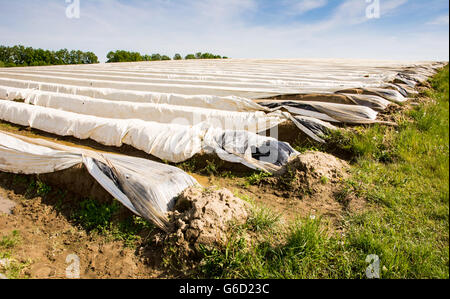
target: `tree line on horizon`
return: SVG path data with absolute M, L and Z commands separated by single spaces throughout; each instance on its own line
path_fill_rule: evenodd
M 179 53 L 175 54 L 173 59 L 166 55 L 157 54 L 147 55 L 143 55 L 137 52 L 133 52 L 121 50 L 111 51 L 107 54 L 107 63 L 120 62 L 129 62 L 150 61 L 175 60 L 183 60 L 183 58 Z M 189 54 L 184 57 L 184 59 L 188 60 L 193 59 L 226 59 L 229 57 L 207 53 L 199 52 L 195 54 Z
M 20 45 L 9 47 L 0 45 L 0 67 L 15 67 L 36 66 L 59 65 L 88 64 L 94 64 L 99 63 L 98 57 L 92 52 L 85 52 L 78 50 L 72 50 L 62 49 L 57 51 L 37 49 Z M 184 57 L 177 53 L 172 59 L 168 56 L 159 54 L 143 55 L 141 53 L 121 50 L 111 51 L 107 54 L 107 63 L 118 62 L 160 61 L 167 60 L 174 60 L 213 59 L 228 59 L 228 57 L 209 53 L 204 53 L 200 52 L 193 54 L 189 54 Z
M 90 64 L 99 63 L 98 58 L 93 52 L 85 52 L 78 50 L 71 50 L 63 49 L 56 51 L 37 49 L 30 47 L 25 47 L 21 45 L 13 46 L 12 47 L 0 46 L 0 67 L 12 67 L 35 66 L 58 65 L 81 64 Z

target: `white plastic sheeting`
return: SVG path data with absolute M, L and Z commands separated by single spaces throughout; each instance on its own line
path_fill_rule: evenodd
M 377 114 L 391 103 L 401 103 L 406 101 L 411 89 L 432 74 L 443 64 L 431 62 L 387 62 L 342 60 L 210 60 L 155 62 L 42 67 L 0 69 L 0 99 L 7 100 L 25 100 L 25 103 L 0 101 L 0 119 L 17 124 L 31 127 L 55 134 L 83 139 L 89 138 L 106 145 L 120 146 L 127 144 L 164 160 L 175 162 L 184 161 L 201 152 L 213 152 L 228 161 L 243 163 L 257 169 L 272 171 L 286 162 L 286 158 L 266 160 L 274 150 L 280 158 L 297 154 L 291 148 L 273 138 L 254 135 L 290 120 L 312 138 L 323 142 L 320 135 L 330 129 L 336 129 L 329 123 L 377 123 Z M 281 101 L 272 98 L 280 95 L 313 94 L 344 95 L 349 103 L 331 103 L 317 100 Z M 262 147 L 269 147 L 269 154 L 260 155 Z M 255 101 L 271 97 L 259 103 Z M 240 146 L 239 142 L 244 142 L 245 146 Z
M 112 101 L 126 101 L 140 103 L 145 103 L 166 104 L 191 107 L 198 107 L 223 110 L 232 111 L 257 111 L 261 109 L 259 105 L 248 99 L 234 96 L 225 97 L 206 95 L 188 95 L 165 93 L 136 91 L 132 91 L 108 88 L 100 88 L 82 87 L 73 85 L 55 84 L 45 83 L 34 81 L 21 80 L 4 78 L 0 68 L 0 86 L 3 86 L 6 92 L 6 87 L 13 87 L 26 90 L 31 89 L 54 92 L 65 94 L 84 96 L 95 98 L 104 99 Z
M 108 192 L 134 213 L 154 223 L 163 230 L 167 230 L 168 226 L 167 212 L 172 210 L 177 196 L 186 188 L 198 184 L 196 180 L 178 168 L 144 159 L 105 153 L 101 154 L 88 150 L 66 146 L 41 139 L 33 139 L 0 131 L 0 171 L 22 174 L 45 174 L 65 170 L 82 163 L 94 179 Z
M 195 126 L 187 126 L 175 124 L 166 124 L 135 119 L 121 119 L 103 118 L 36 106 L 10 101 L 0 101 L 0 119 L 23 126 L 27 126 L 47 132 L 62 136 L 71 136 L 81 139 L 91 139 L 104 145 L 118 147 L 127 144 L 163 160 L 177 163 L 185 161 L 202 152 L 209 152 L 219 154 L 221 158 L 229 162 L 242 163 L 252 168 L 271 172 L 276 171 L 288 160 L 278 160 L 285 156 L 291 157 L 298 153 L 289 146 L 269 137 L 265 137 L 246 131 L 232 131 L 215 128 L 207 123 L 201 123 Z M 269 158 L 259 160 L 252 157 L 259 151 L 266 151 Z M 233 134 L 239 135 L 241 141 L 245 143 L 245 148 L 236 140 L 232 138 Z
M 132 101 L 136 94 L 155 100 L 159 97 L 169 98 L 173 95 L 179 95 L 199 97 L 210 96 L 253 99 L 262 98 L 283 94 L 310 93 L 332 93 L 351 88 L 379 88 L 393 82 L 412 85 L 429 77 L 443 63 L 427 62 L 408 62 L 341 60 L 233 60 L 209 60 L 152 62 L 42 67 L 0 70 L 0 78 L 11 80 L 9 83 L 19 84 L 17 80 L 39 84 L 46 84 L 45 88 L 61 86 L 71 87 L 65 91 L 82 88 L 85 93 L 87 88 L 101 89 L 100 98 L 111 99 L 104 92 L 118 95 L 117 91 L 122 94 L 116 100 Z M 95 90 L 91 90 L 89 96 L 95 97 Z M 213 109 L 223 109 L 214 105 Z
M 266 102 L 259 102 L 265 107 L 273 109 L 285 109 L 295 115 L 307 116 L 330 122 L 361 123 L 371 123 L 376 122 L 377 112 L 370 108 L 362 106 L 340 104 L 319 102 L 295 101 L 286 102 L 280 101 L 268 101 Z
M 44 91 L 35 89 L 24 89 L 13 87 L 0 86 L 0 99 L 11 100 L 22 100 L 26 103 L 46 107 L 82 114 L 97 116 L 106 118 L 133 119 L 165 123 L 174 123 L 191 126 L 204 122 L 212 126 L 229 130 L 246 130 L 257 133 L 264 132 L 282 123 L 293 119 L 289 113 L 278 111 L 279 108 L 271 110 L 248 100 L 239 102 L 228 101 L 228 103 L 236 103 L 238 107 L 240 103 L 247 103 L 247 109 L 241 109 L 246 112 L 240 112 L 229 109 L 225 110 L 165 104 L 161 103 L 140 103 L 121 101 L 112 101 L 84 96 Z M 337 129 L 329 124 L 324 124 L 318 119 L 308 119 L 308 123 L 315 122 L 315 130 L 309 130 L 302 122 L 302 118 L 298 118 L 297 127 L 310 137 L 319 142 L 323 142 L 320 136 L 328 130 Z M 366 122 L 373 121 L 377 113 L 373 112 L 372 116 L 368 113 Z M 312 111 L 297 110 L 305 115 L 314 116 Z M 333 119 L 324 114 L 321 119 L 332 120 L 339 123 L 338 118 Z M 349 111 L 360 110 L 365 108 L 351 107 Z M 336 112 L 331 109 L 327 109 L 330 114 Z
M 0 86 L 0 99 L 15 100 L 24 100 L 25 103 L 44 107 L 57 109 L 80 114 L 97 116 L 106 118 L 129 119 L 137 119 L 162 123 L 178 123 L 193 126 L 205 121 L 213 126 L 213 127 L 242 130 L 250 128 L 255 132 L 263 132 L 289 119 L 289 116 L 278 111 L 273 112 L 268 114 L 262 111 L 242 112 L 195 107 L 190 107 L 166 104 L 146 103 L 137 103 L 122 101 L 111 101 L 83 96 L 66 94 L 29 89 L 22 89 Z
M 356 105 L 360 105 L 362 106 L 371 108 L 378 111 L 382 111 L 386 109 L 391 103 L 391 102 L 381 97 L 372 95 L 356 94 L 347 94 L 343 93 L 341 94 L 345 96 L 352 100 Z
M 219 127 L 228 129 L 235 128 L 239 129 L 254 128 L 253 132 L 263 132 L 289 119 L 289 115 L 284 115 L 273 109 L 271 113 L 266 113 L 262 111 L 243 112 L 194 107 L 150 103 L 116 102 L 83 96 L 63 94 L 38 90 L 22 89 L 0 86 L 0 99 L 16 100 L 23 99 L 26 103 L 78 113 L 103 117 L 125 119 L 130 118 L 167 123 L 181 122 L 187 125 L 195 125 L 201 122 L 205 121 Z M 257 110 L 265 110 L 264 107 L 277 108 L 281 107 L 293 114 L 314 117 L 318 119 L 334 122 L 359 123 L 367 123 L 376 121 L 377 112 L 365 106 L 334 104 L 335 103 L 312 102 L 303 101 L 294 105 L 290 102 L 270 101 L 267 106 L 263 105 Z
M 2 70 L 2 77 L 49 83 L 100 88 L 108 88 L 177 94 L 196 95 L 236 96 L 254 99 L 280 94 L 331 92 L 352 88 L 376 88 L 385 83 L 396 80 L 409 83 L 425 79 L 432 73 L 434 69 L 442 64 L 430 62 L 403 62 L 381 61 L 345 60 L 247 60 L 234 59 L 230 60 L 208 60 L 149 62 L 70 66 L 43 67 Z

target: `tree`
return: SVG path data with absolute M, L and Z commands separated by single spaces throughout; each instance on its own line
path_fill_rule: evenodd
M 98 57 L 92 52 L 85 52 L 87 53 L 83 53 L 82 58 L 83 64 L 94 64 L 99 63 L 98 61 Z
M 122 50 L 116 50 L 115 52 L 111 51 L 107 54 L 107 59 L 108 59 L 107 63 L 118 62 L 130 62 L 143 61 L 144 59 L 139 52 L 130 52 Z
M 162 60 L 162 58 L 160 54 L 152 54 L 152 57 L 151 57 L 153 61 L 158 61 Z
M 67 64 L 69 57 L 69 53 L 67 49 L 61 49 L 55 53 L 55 57 L 58 65 L 59 64 L 61 65 L 63 64 Z
M 203 59 L 217 59 L 222 57 L 220 55 L 216 55 L 209 53 L 203 53 L 200 58 Z
M 223 59 L 221 58 L 226 59 L 228 58 L 224 56 L 224 57 L 210 53 L 206 52 L 207 53 L 198 52 L 195 54 L 189 54 L 184 58 L 187 59 Z
M 108 52 L 107 56 L 106 56 L 108 60 L 107 59 L 107 63 L 114 62 L 115 58 L 115 53 L 113 51 L 109 51 L 111 52 Z
M 181 55 L 177 53 L 177 54 L 174 55 L 173 60 L 182 60 L 182 56 Z
M 30 47 L 25 47 L 21 45 L 10 47 L 0 46 L 0 61 L 2 61 L 4 66 L 8 67 L 21 66 L 29 66 L 52 65 L 73 64 L 80 63 L 84 64 L 91 63 L 98 63 L 98 58 L 93 52 L 83 52 L 79 50 L 68 51 L 67 49 L 63 49 L 56 51 L 37 49 Z

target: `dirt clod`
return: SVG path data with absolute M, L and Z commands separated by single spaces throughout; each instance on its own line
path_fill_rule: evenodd
M 330 183 L 337 183 L 346 177 L 349 166 L 346 162 L 326 153 L 318 152 L 306 152 L 290 162 L 290 163 L 279 176 L 273 178 L 269 178 L 268 181 L 284 186 L 289 191 L 298 195 L 305 193 L 311 194 L 319 191 L 323 191 L 324 187 Z
M 5 198 L 0 194 L 0 214 L 4 214 L 11 215 L 16 205 L 13 201 L 10 200 Z
M 234 196 L 232 192 L 226 189 L 216 190 L 209 189 L 205 190 L 199 187 L 192 187 L 185 190 L 179 198 L 175 207 L 175 212 L 171 213 L 174 234 L 177 245 L 181 246 L 188 254 L 194 253 L 201 245 L 206 246 L 215 246 L 222 245 L 226 240 L 228 231 L 231 224 L 244 224 L 248 217 L 247 209 L 248 204 L 242 200 Z

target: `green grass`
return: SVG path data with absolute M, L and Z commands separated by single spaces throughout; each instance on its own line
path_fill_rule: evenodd
M 31 264 L 31 260 L 24 261 L 20 262 L 13 258 L 10 252 L 0 252 L 0 259 L 7 260 L 7 262 L 6 266 L 0 266 L 0 274 L 6 275 L 5 276 L 9 279 L 26 279 L 30 276 L 23 273 L 26 268 Z
M 140 233 L 144 231 L 148 233 L 154 229 L 154 226 L 142 218 L 135 216 L 127 217 L 121 221 L 114 218 L 120 211 L 120 204 L 116 201 L 110 204 L 101 204 L 94 200 L 86 199 L 80 203 L 79 209 L 75 210 L 72 216 L 72 219 L 85 230 L 91 233 L 96 233 L 110 238 L 114 240 L 118 240 L 123 241 L 124 245 L 128 247 L 133 247 L 141 240 Z
M 335 239 L 328 238 L 321 228 L 321 222 L 317 220 L 298 221 L 289 228 L 286 238 L 282 244 L 274 245 L 278 243 L 277 237 L 273 234 L 268 236 L 262 241 L 255 243 L 248 243 L 245 234 L 245 230 L 230 239 L 224 248 L 206 250 L 202 252 L 204 256 L 201 269 L 201 276 L 210 278 L 267 279 L 314 278 L 337 278 L 348 277 L 355 262 L 350 263 L 351 255 L 343 250 L 343 245 Z
M 24 262 L 20 262 L 13 258 L 12 253 L 17 246 L 21 243 L 21 239 L 19 231 L 13 230 L 10 235 L 4 236 L 0 239 L 0 260 L 4 260 L 5 264 L 4 266 L 0 266 L 0 273 L 4 275 L 9 279 L 29 278 L 23 274 L 23 270 L 31 263 L 28 261 Z
M 269 173 L 263 172 L 256 172 L 246 177 L 246 182 L 251 185 L 259 185 L 265 178 L 273 176 Z
M 3 236 L 0 240 L 0 249 L 4 250 L 8 250 L 13 248 L 20 243 L 20 235 L 18 231 L 14 230 L 9 236 Z
M 45 198 L 52 190 L 51 186 L 49 186 L 43 182 L 32 177 L 29 179 L 26 178 L 18 175 L 15 175 L 13 179 L 13 183 L 16 184 L 25 184 L 27 185 L 25 195 L 26 198 L 31 198 L 35 196 L 39 196 Z
M 269 231 L 273 229 L 280 220 L 281 216 L 280 214 L 276 213 L 265 207 L 253 205 L 251 213 L 246 223 L 245 228 L 250 231 L 256 232 L 260 232 Z
M 344 235 L 331 234 L 324 231 L 320 220 L 301 220 L 291 224 L 281 243 L 277 234 L 269 234 L 264 229 L 260 235 L 261 241 L 249 243 L 246 237 L 251 229 L 244 227 L 234 230 L 234 235 L 224 248 L 204 250 L 199 276 L 211 278 L 367 278 L 365 273 L 369 263 L 365 261 L 369 255 L 377 255 L 380 260 L 380 277 L 386 279 L 421 278 L 449 278 L 449 73 L 448 66 L 430 81 L 432 88 L 424 94 L 430 99 L 413 109 L 396 115 L 398 127 L 378 125 L 355 128 L 351 131 L 334 133 L 328 139 L 336 151 L 344 152 L 352 158 L 352 176 L 336 200 L 343 200 L 352 193 L 367 200 L 368 208 L 363 212 L 347 216 L 343 221 Z M 318 150 L 326 149 L 319 146 Z

